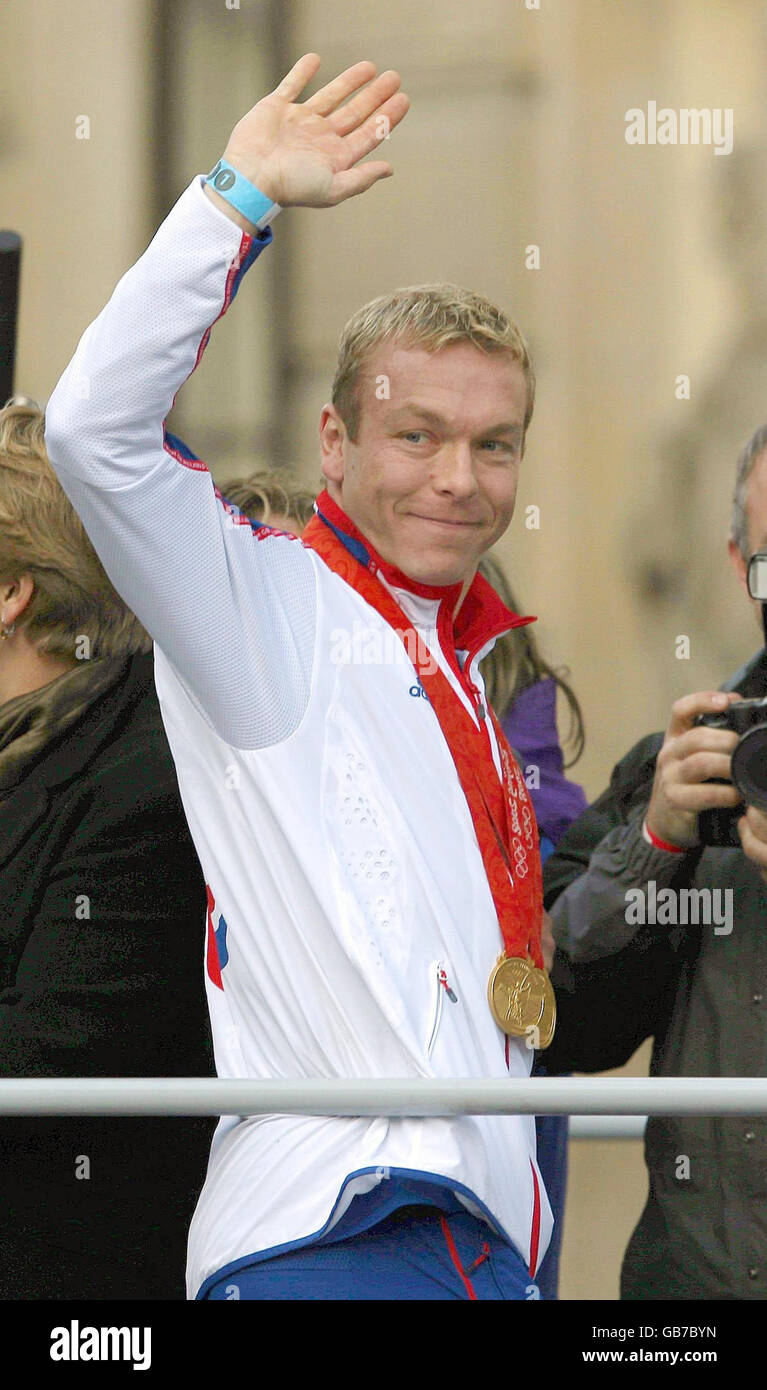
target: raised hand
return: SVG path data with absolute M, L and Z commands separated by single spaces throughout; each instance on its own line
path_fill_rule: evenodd
M 223 158 L 279 205 L 333 206 L 368 189 L 372 184 L 394 172 L 389 162 L 378 160 L 355 167 L 403 119 L 409 107 L 409 98 L 398 90 L 402 78 L 392 69 L 375 78 L 375 64 L 366 60 L 353 65 L 302 104 L 296 100 L 320 67 L 320 56 L 311 53 L 301 57 L 275 90 L 257 103 L 234 127 Z M 341 104 L 354 93 L 358 93 L 345 105 Z

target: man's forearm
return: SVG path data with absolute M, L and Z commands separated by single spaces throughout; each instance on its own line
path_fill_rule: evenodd
M 197 177 L 181 197 L 139 260 L 120 280 L 108 304 L 83 335 L 47 406 L 46 415 L 48 448 L 54 467 L 65 475 L 79 476 L 91 486 L 113 490 L 131 483 L 162 460 L 162 425 L 178 390 L 199 361 L 201 345 L 210 326 L 227 306 L 232 275 L 247 266 L 272 238 L 268 233 L 254 244 L 244 243 L 241 230 L 207 203 Z
M 659 891 L 678 879 L 679 875 L 692 874 L 699 853 L 696 849 L 689 855 L 679 856 L 657 849 L 642 836 L 643 811 L 626 824 L 621 824 L 610 831 L 596 847 L 587 866 L 549 907 L 556 943 L 575 963 L 595 961 L 618 953 L 635 938 L 642 925 L 641 914 L 635 910 L 637 889 L 645 893 L 651 881 Z M 665 927 L 660 925 L 655 929 L 662 935 Z
M 217 494 L 206 466 L 164 430 L 164 420 L 180 387 L 200 360 L 212 326 L 230 304 L 245 270 L 272 238 L 269 228 L 262 239 L 249 238 L 205 198 L 199 175 L 184 193 L 141 258 L 122 279 L 107 306 L 83 336 L 73 360 L 53 394 L 46 413 L 46 439 L 51 461 L 117 592 L 142 621 L 177 672 L 208 722 L 237 747 L 248 738 L 285 680 L 269 617 L 274 605 L 267 602 L 255 614 L 242 604 L 242 594 L 270 589 L 262 550 L 248 543 L 250 528 L 235 524 Z M 303 687 L 291 691 L 291 721 L 301 716 Z M 221 662 L 221 649 L 237 650 L 238 661 Z M 296 555 L 295 571 L 308 569 Z

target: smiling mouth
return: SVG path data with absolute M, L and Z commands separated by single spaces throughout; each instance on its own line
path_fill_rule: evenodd
M 419 520 L 424 520 L 433 524 L 455 528 L 474 528 L 480 525 L 480 522 L 472 522 L 464 520 L 456 520 L 428 517 L 413 513 L 410 515 Z

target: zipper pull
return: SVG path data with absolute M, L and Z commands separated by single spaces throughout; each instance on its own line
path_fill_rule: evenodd
M 486 716 L 486 707 L 482 700 L 478 687 L 472 683 L 470 687 L 474 701 L 477 714 L 480 720 L 485 720 Z
M 457 997 L 448 982 L 445 970 L 443 969 L 439 971 L 438 976 L 439 982 L 445 989 L 449 999 L 453 1002 L 457 1002 Z

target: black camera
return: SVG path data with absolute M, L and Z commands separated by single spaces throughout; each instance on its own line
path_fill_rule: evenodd
M 741 795 L 742 804 L 733 808 L 710 808 L 699 813 L 698 826 L 701 843 L 710 846 L 741 848 L 741 842 L 737 830 L 737 822 L 744 813 L 746 804 L 767 812 L 767 697 L 759 699 L 745 699 L 734 703 L 722 712 L 701 715 L 695 721 L 696 725 L 728 730 L 740 735 L 731 757 L 731 781 Z M 710 781 L 726 785 L 725 779 L 714 778 Z

